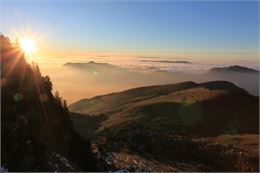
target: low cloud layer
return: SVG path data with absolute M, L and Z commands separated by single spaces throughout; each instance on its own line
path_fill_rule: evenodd
M 171 65 L 166 63 L 144 62 L 137 61 L 131 64 L 132 65 L 120 62 L 124 65 L 113 65 L 106 63 L 96 63 L 92 62 L 88 63 L 80 61 L 82 63 L 71 63 L 64 65 L 66 63 L 61 64 L 59 59 L 58 63 L 40 64 L 43 73 L 50 75 L 54 85 L 54 90 L 58 90 L 65 99 L 70 103 L 74 102 L 80 99 L 92 97 L 97 95 L 101 95 L 113 92 L 118 92 L 127 89 L 137 87 L 170 83 L 174 83 L 186 81 L 203 82 L 217 80 L 226 80 L 232 82 L 238 86 L 243 88 L 254 95 L 258 95 L 258 89 L 259 83 L 258 74 L 234 73 L 216 74 L 208 73 L 209 70 L 218 65 L 192 64 L 170 63 Z M 150 63 L 145 65 L 144 63 Z

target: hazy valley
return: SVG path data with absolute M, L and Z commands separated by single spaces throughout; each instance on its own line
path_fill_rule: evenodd
M 209 70 L 216 67 L 227 67 L 222 65 L 211 65 L 196 63 L 186 64 L 188 63 L 167 63 L 153 62 L 152 64 L 140 61 L 150 58 L 131 58 L 126 60 L 126 62 L 120 63 L 117 58 L 110 60 L 105 60 L 105 57 L 101 60 L 93 59 L 93 61 L 85 61 L 89 58 L 81 58 L 79 61 L 75 60 L 69 61 L 65 58 L 61 60 L 67 61 L 67 63 L 56 63 L 60 58 L 53 58 L 49 61 L 53 62 L 47 64 L 39 62 L 44 75 L 47 74 L 53 79 L 55 90 L 57 90 L 66 98 L 69 103 L 73 103 L 81 98 L 89 98 L 94 96 L 107 94 L 113 92 L 117 92 L 132 88 L 153 85 L 157 85 L 171 83 L 175 83 L 187 81 L 204 82 L 218 80 L 226 80 L 232 82 L 236 85 L 245 89 L 254 95 L 259 95 L 258 87 L 259 83 L 258 73 L 247 73 L 238 71 L 220 72 L 213 73 Z M 107 61 L 111 61 L 111 63 L 107 63 Z

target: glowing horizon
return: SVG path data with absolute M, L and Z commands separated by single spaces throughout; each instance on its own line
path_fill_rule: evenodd
M 251 1 L 249 2 L 186 2 L 174 1 L 152 2 L 105 2 L 79 1 L 71 2 L 67 1 L 63 2 L 43 1 L 38 2 L 28 1 L 4 0 L 2 3 L 2 33 L 13 39 L 20 37 L 26 37 L 37 38 L 37 43 L 38 47 L 37 56 L 64 56 L 62 57 L 81 56 L 153 56 L 179 58 L 194 60 L 208 61 L 245 60 L 258 61 L 259 53 L 259 28 L 258 24 L 259 18 L 258 2 Z M 45 13 L 47 8 L 50 13 Z M 70 12 L 70 16 L 66 15 Z

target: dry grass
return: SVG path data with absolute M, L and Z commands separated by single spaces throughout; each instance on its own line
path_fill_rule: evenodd
M 130 116 L 128 115 L 134 114 L 136 115 L 136 110 L 140 108 L 145 106 L 154 104 L 159 103 L 169 102 L 185 104 L 191 104 L 196 102 L 199 101 L 209 100 L 226 94 L 229 93 L 223 90 L 209 90 L 205 88 L 201 87 L 196 88 L 184 90 L 183 91 L 173 92 L 167 95 L 160 96 L 146 99 L 130 103 L 126 105 L 125 104 L 125 109 L 121 109 L 123 110 L 110 115 L 110 117 L 105 121 L 104 121 L 99 129 L 99 131 L 105 128 L 108 128 L 114 125 L 129 121 L 133 121 L 139 118 L 138 117 L 138 116 Z
M 259 135 L 253 134 L 239 134 L 235 135 L 221 135 L 211 140 L 219 144 L 226 145 L 233 145 L 245 151 L 250 154 L 250 155 L 254 157 L 258 157 L 259 155 Z

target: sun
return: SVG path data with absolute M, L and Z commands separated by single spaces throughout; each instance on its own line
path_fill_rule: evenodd
M 35 41 L 31 38 L 26 38 L 28 37 L 19 39 L 19 43 L 21 48 L 25 54 L 30 55 L 36 52 L 36 48 L 37 49 Z

